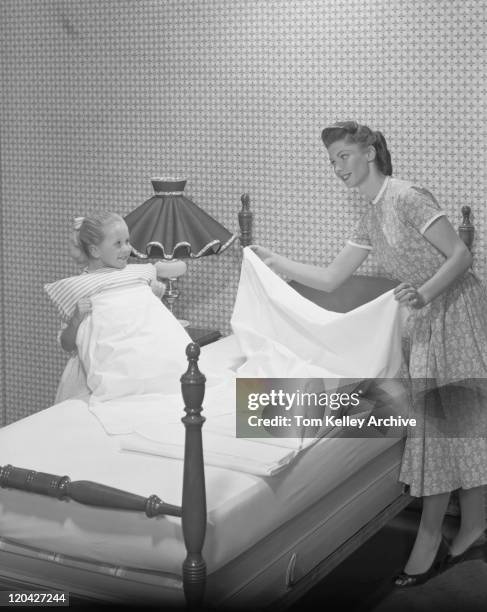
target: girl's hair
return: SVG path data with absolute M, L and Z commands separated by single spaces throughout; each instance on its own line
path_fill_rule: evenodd
M 116 213 L 105 211 L 91 213 L 85 217 L 79 217 L 75 218 L 73 226 L 73 238 L 75 250 L 73 254 L 74 258 L 78 264 L 82 264 L 87 263 L 91 256 L 90 249 L 90 245 L 99 245 L 103 240 L 105 236 L 105 226 L 111 223 L 124 221 L 122 217 Z
M 373 146 L 376 152 L 376 156 L 375 160 L 379 171 L 386 175 L 392 175 L 392 165 L 390 153 L 387 147 L 386 141 L 383 135 L 380 131 L 374 131 L 365 125 L 361 125 L 354 121 L 346 121 L 336 123 L 323 129 L 321 136 L 324 143 L 327 148 L 333 143 L 343 139 L 349 142 L 362 145 L 364 147 Z

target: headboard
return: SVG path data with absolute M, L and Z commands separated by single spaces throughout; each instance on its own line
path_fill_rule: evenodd
M 363 304 L 372 300 L 396 286 L 398 282 L 384 277 L 359 275 L 353 275 L 335 290 L 331 292 L 326 292 L 308 287 L 293 280 L 289 283 L 296 291 L 311 301 L 324 308 L 336 312 L 347 312 L 356 308 Z
M 322 307 L 337 312 L 346 312 L 374 299 L 383 293 L 395 287 L 399 282 L 384 277 L 376 276 L 353 275 L 339 287 L 330 293 L 310 288 L 295 281 L 288 283 L 300 294 Z M 239 222 L 241 230 L 240 242 L 243 247 L 252 244 L 252 213 L 250 209 L 250 197 L 244 193 L 241 197 L 242 208 L 239 214 Z M 474 228 L 470 218 L 471 210 L 470 206 L 463 206 L 461 210 L 462 214 L 462 222 L 458 229 L 459 235 L 469 249 L 473 248 Z

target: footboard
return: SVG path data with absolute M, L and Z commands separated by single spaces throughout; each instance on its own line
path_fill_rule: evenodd
M 197 363 L 201 349 L 196 343 L 190 343 L 186 349 L 188 364 L 187 370 L 181 377 L 181 387 L 186 415 L 181 419 L 185 426 L 185 446 L 182 505 L 178 506 L 166 503 L 154 494 L 147 498 L 91 481 L 73 481 L 67 476 L 60 476 L 17 467 L 10 465 L 0 466 L 0 488 L 15 489 L 56 498 L 66 501 L 71 500 L 90 506 L 120 510 L 144 512 L 148 518 L 166 515 L 181 517 L 185 544 L 187 554 L 182 567 L 184 595 L 189 606 L 197 606 L 203 602 L 206 579 L 206 566 L 202 553 L 206 530 L 206 502 L 204 468 L 202 445 L 202 426 L 205 420 L 201 414 L 204 395 L 206 378 L 199 370 Z

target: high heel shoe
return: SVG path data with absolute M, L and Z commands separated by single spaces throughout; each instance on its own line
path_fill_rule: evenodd
M 417 574 L 409 574 L 404 571 L 394 577 L 393 582 L 396 588 L 406 588 L 421 585 L 442 571 L 446 557 L 447 557 L 449 549 L 448 545 L 443 535 L 436 555 L 431 565 L 427 571 Z
M 461 553 L 454 555 L 448 553 L 444 560 L 444 568 L 445 570 L 450 568 L 465 561 L 482 558 L 483 560 L 487 562 L 487 530 L 485 530 L 474 542 Z

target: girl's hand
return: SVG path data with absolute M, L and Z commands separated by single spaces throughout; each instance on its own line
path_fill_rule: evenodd
M 279 261 L 281 257 L 270 250 L 264 247 L 257 245 L 252 245 L 248 246 L 253 250 L 266 265 L 274 271 L 278 273 L 280 272 L 280 268 Z
M 407 283 L 402 283 L 394 289 L 394 293 L 395 299 L 404 305 L 411 307 L 415 309 L 419 309 L 425 306 L 426 302 L 424 298 L 415 287 Z
M 88 298 L 81 298 L 76 305 L 75 310 L 73 315 L 73 319 L 79 322 L 81 322 L 86 316 L 92 312 L 92 301 Z
M 162 298 L 166 290 L 166 287 L 164 283 L 158 280 L 152 280 L 151 284 L 150 285 L 153 293 L 160 299 Z

